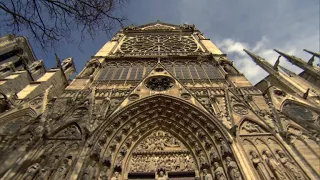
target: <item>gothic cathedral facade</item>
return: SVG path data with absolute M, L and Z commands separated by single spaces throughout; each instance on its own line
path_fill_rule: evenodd
M 320 159 L 319 84 L 320 70 L 309 63 L 303 78 L 278 65 L 271 66 L 262 58 L 246 50 L 253 60 L 271 74 L 254 87 L 222 52 L 193 25 L 176 25 L 159 22 L 138 26 L 129 26 L 122 29 L 89 60 L 85 67 L 59 95 L 52 95 L 50 88 L 36 96 L 20 102 L 14 107 L 0 114 L 0 130 L 1 136 L 0 153 L 0 178 L 5 179 L 68 179 L 89 180 L 166 179 L 239 180 L 252 179 L 250 180 L 320 179 Z M 278 51 L 281 55 L 289 60 L 297 58 Z M 310 88 L 305 93 L 303 85 Z M 295 82 L 305 82 L 300 86 Z M 320 55 L 312 52 L 314 56 Z

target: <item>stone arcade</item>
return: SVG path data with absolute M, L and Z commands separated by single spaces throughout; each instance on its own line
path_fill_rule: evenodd
M 0 154 L 0 178 L 5 179 L 68 179 L 89 180 L 156 179 L 160 180 L 175 179 L 231 180 L 258 179 L 266 180 L 273 179 L 320 179 L 320 140 L 319 104 L 320 69 L 312 65 L 313 59 L 308 63 L 300 59 L 277 50 L 282 56 L 305 70 L 301 75 L 297 75 L 280 66 L 278 62 L 273 66 L 257 55 L 245 50 L 252 59 L 270 74 L 266 79 L 254 86 L 234 67 L 232 62 L 208 39 L 193 25 L 176 25 L 159 22 L 138 26 L 129 26 L 122 29 L 93 56 L 75 79 L 59 94 L 50 93 L 52 86 L 43 88 L 31 97 L 11 99 L 11 107 L 6 106 L 0 116 L 0 131 L 1 135 Z M 315 57 L 319 57 L 318 53 L 307 51 Z M 7 104 L 4 98 L 2 105 Z

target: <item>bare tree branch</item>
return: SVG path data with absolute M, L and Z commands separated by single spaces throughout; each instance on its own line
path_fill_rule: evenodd
M 81 33 L 81 41 L 88 36 L 93 39 L 99 31 L 103 31 L 109 34 L 118 25 L 123 26 L 123 23 L 126 19 L 122 17 L 115 16 L 115 11 L 126 3 L 129 0 L 0 0 L 0 15 L 2 18 L 0 25 L 7 33 L 17 34 L 23 30 L 27 30 L 40 45 L 45 50 L 53 46 L 61 41 L 70 41 L 72 36 L 71 35 L 73 31 L 77 31 Z

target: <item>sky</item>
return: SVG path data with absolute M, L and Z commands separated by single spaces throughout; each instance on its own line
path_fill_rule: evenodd
M 243 49 L 247 49 L 257 54 L 273 64 L 277 60 L 278 54 L 272 50 L 277 49 L 302 58 L 307 61 L 311 56 L 302 50 L 305 49 L 320 52 L 320 0 L 224 0 L 132 0 L 116 13 L 118 13 L 127 17 L 126 25 L 134 24 L 141 25 L 153 22 L 158 20 L 169 23 L 176 24 L 184 24 L 182 23 L 194 24 L 208 38 L 221 49 L 241 72 L 254 84 L 258 82 L 268 74 L 252 61 L 248 55 L 243 52 Z M 44 59 L 47 69 L 55 66 L 54 53 L 55 51 L 61 59 L 73 57 L 79 73 L 85 64 L 110 38 L 102 32 L 92 41 L 89 37 L 79 46 L 79 40 L 78 33 L 74 32 L 74 42 L 69 44 L 65 43 L 60 45 L 57 49 L 50 51 L 44 52 L 31 41 L 36 55 L 38 59 Z M 303 71 L 297 67 L 292 65 L 282 57 L 280 64 L 297 73 Z M 315 64 L 319 64 L 319 59 L 316 59 Z

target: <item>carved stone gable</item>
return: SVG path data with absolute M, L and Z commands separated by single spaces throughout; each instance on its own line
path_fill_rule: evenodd
M 65 128 L 61 130 L 54 135 L 48 138 L 51 139 L 57 139 L 72 140 L 70 139 L 77 140 L 81 140 L 81 131 L 77 125 L 73 124 L 69 125 L 71 126 L 68 126 Z
M 250 134 L 254 134 L 267 133 L 267 131 L 259 125 L 257 123 L 250 121 L 245 121 L 241 124 L 240 129 L 240 133 L 241 135 Z

